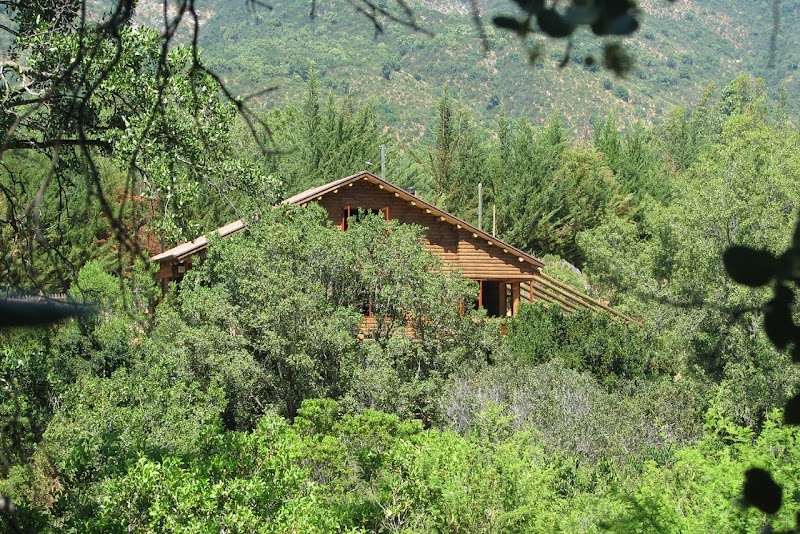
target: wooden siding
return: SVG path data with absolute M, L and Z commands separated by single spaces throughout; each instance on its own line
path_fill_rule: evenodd
M 378 185 L 365 180 L 359 180 L 351 184 L 313 200 L 325 208 L 332 223 L 338 226 L 342 224 L 342 216 L 346 208 L 376 210 L 388 207 L 389 218 L 404 223 L 420 225 L 426 229 L 423 242 L 427 250 L 440 258 L 445 270 L 460 270 L 465 277 L 477 280 L 530 280 L 539 270 L 528 262 L 521 262 L 517 256 L 509 252 L 504 252 L 502 247 L 479 236 L 475 237 L 470 231 L 442 221 L 438 215 L 427 213 L 424 206 L 414 205 L 389 191 L 383 190 Z
M 479 281 L 478 304 L 494 316 L 516 315 L 521 301 L 532 302 L 541 300 L 560 305 L 567 312 L 583 308 L 606 312 L 636 325 L 638 321 L 612 309 L 606 304 L 577 291 L 554 279 L 541 273 L 542 261 L 497 239 L 487 233 L 448 213 L 367 172 L 361 172 L 300 193 L 286 200 L 282 204 L 306 205 L 311 202 L 317 203 L 327 210 L 329 218 L 334 225 L 342 227 L 346 207 L 351 214 L 360 209 L 381 212 L 389 218 L 404 223 L 416 224 L 424 228 L 424 245 L 428 251 L 439 257 L 445 270 L 459 270 L 466 278 Z M 195 260 L 203 261 L 208 241 L 204 235 L 192 241 L 177 246 L 151 258 L 162 265 L 158 273 L 165 293 L 170 280 L 180 280 Z M 217 233 L 223 237 L 245 229 L 245 223 L 240 220 L 218 229 Z M 374 329 L 374 318 L 366 318 L 361 333 Z

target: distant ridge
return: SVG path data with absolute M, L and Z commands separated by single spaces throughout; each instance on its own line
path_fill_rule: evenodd
M 452 0 L 408 0 L 421 24 L 435 34 L 429 37 L 389 23 L 384 34 L 375 37 L 372 24 L 343 2 L 328 10 L 329 4 L 318 2 L 315 20 L 309 18 L 310 3 L 284 0 L 271 1 L 272 10 L 248 9 L 245 0 L 208 0 L 201 3 L 203 58 L 241 95 L 251 94 L 268 85 L 279 89 L 260 102 L 263 107 L 283 105 L 299 95 L 311 64 L 317 69 L 322 87 L 338 95 L 350 93 L 361 99 L 376 97 L 385 121 L 409 135 L 432 123 L 436 98 L 447 83 L 479 120 L 491 123 L 502 109 L 512 116 L 523 115 L 540 122 L 557 112 L 571 125 L 584 128 L 613 109 L 621 119 L 657 122 L 675 105 L 694 105 L 710 84 L 722 87 L 742 72 L 766 78 L 768 94 L 775 99 L 784 87 L 789 105 L 796 106 L 800 91 L 797 77 L 800 61 L 794 53 L 800 40 L 800 30 L 789 22 L 800 9 L 800 0 L 781 2 L 783 16 L 774 68 L 768 68 L 770 34 L 772 26 L 771 2 L 729 2 L 721 0 L 642 1 L 643 27 L 625 46 L 636 56 L 637 68 L 624 80 L 602 69 L 583 65 L 587 55 L 597 56 L 602 43 L 590 35 L 579 35 L 566 68 L 558 69 L 566 43 L 541 40 L 545 47 L 537 64 L 528 63 L 527 50 L 514 35 L 493 29 L 489 21 L 494 13 L 516 14 L 517 8 L 511 0 L 483 1 L 481 5 L 492 49 L 486 55 L 464 2 Z M 138 11 L 140 22 L 150 22 L 161 0 L 140 1 Z

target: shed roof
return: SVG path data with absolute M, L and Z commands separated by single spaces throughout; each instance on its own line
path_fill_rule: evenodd
M 180 244 L 161 253 L 151 258 L 151 261 L 161 263 L 169 261 L 182 260 L 208 247 L 208 238 L 204 235 L 191 241 Z M 237 220 L 218 229 L 215 232 L 224 237 L 244 229 L 247 225 L 241 220 Z

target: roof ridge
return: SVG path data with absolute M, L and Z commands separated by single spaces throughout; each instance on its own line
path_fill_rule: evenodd
M 523 261 L 544 266 L 545 262 L 541 259 L 518 248 L 497 237 L 411 193 L 400 187 L 368 171 L 364 170 L 353 174 L 306 190 L 296 194 L 282 201 L 279 205 L 304 205 L 348 184 L 362 179 L 378 184 L 381 189 L 388 188 L 398 196 L 415 205 L 419 203 L 421 207 L 434 213 L 448 223 L 471 232 L 475 237 L 479 236 L 490 243 L 499 245 L 504 251 L 511 252 Z M 151 258 L 151 261 L 161 262 L 172 259 L 179 259 L 195 253 L 207 247 L 208 243 L 206 235 L 202 235 L 189 242 L 182 243 Z M 241 219 L 214 230 L 223 237 L 245 228 L 246 224 Z

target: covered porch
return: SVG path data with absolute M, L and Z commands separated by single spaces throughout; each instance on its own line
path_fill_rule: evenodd
M 583 293 L 539 271 L 532 278 L 518 279 L 486 279 L 476 280 L 479 285 L 477 307 L 486 309 L 488 317 L 494 318 L 511 317 L 516 316 L 521 302 L 531 302 L 542 301 L 558 305 L 566 312 L 587 308 L 595 311 L 608 313 L 627 322 L 635 324 L 641 324 L 638 320 L 621 313 L 606 304 Z
M 522 298 L 531 299 L 529 288 L 533 280 L 508 280 L 482 279 L 477 281 L 479 286 L 478 290 L 477 307 L 485 309 L 489 318 L 511 317 L 516 315 Z

